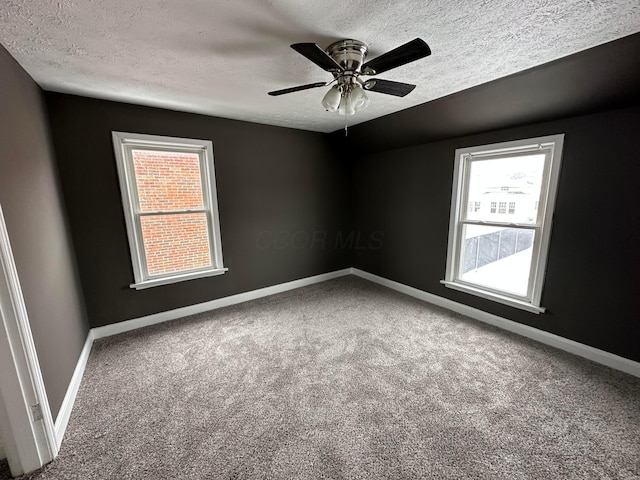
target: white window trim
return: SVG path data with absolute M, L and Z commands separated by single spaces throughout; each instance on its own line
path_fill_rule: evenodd
M 129 286 L 137 290 L 194 279 L 224 274 L 228 269 L 223 266 L 222 248 L 218 210 L 212 141 L 120 132 L 113 131 L 112 135 L 130 249 L 135 281 Z M 141 227 L 137 210 L 138 201 L 132 159 L 128 152 L 134 148 L 156 149 L 195 153 L 200 156 L 200 161 L 204 202 L 204 209 L 198 211 L 206 212 L 209 231 L 212 266 L 207 268 L 150 276 L 147 269 Z
M 564 133 L 542 137 L 459 149 L 455 153 L 455 161 L 446 270 L 445 279 L 440 282 L 447 287 L 534 313 L 543 313 L 546 309 L 540 305 L 548 255 L 553 214 L 557 190 L 563 146 Z M 534 229 L 540 233 L 536 235 L 533 246 L 532 264 L 527 295 L 523 297 L 493 290 L 460 280 L 459 275 L 461 255 L 461 246 L 463 209 L 468 202 L 465 197 L 467 176 L 466 171 L 468 160 L 474 158 L 489 157 L 498 155 L 534 153 L 538 151 L 546 151 L 549 156 L 549 161 L 545 163 L 540 201 L 541 208 L 537 208 L 538 220 Z M 490 224 L 499 224 L 506 227 L 525 228 L 533 228 L 530 225 L 491 221 Z

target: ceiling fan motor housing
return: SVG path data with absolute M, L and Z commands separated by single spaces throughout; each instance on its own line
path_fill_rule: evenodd
M 328 46 L 326 50 L 327 54 L 347 72 L 352 73 L 360 72 L 360 68 L 364 62 L 368 49 L 366 43 L 351 39 L 346 39 L 335 42 Z

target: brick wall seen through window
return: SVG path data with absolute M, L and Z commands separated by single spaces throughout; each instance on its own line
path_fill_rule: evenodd
M 200 162 L 198 154 L 149 150 L 133 150 L 132 154 L 140 213 L 165 212 L 167 213 L 141 216 L 141 228 L 148 272 L 150 276 L 209 267 L 212 265 L 210 251 L 206 212 L 185 212 L 189 210 L 200 210 L 204 208 Z

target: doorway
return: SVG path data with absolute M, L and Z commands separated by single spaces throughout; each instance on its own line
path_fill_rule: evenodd
M 12 475 L 16 476 L 36 470 L 57 457 L 58 447 L 55 438 L 54 425 L 31 332 L 27 313 L 6 227 L 4 215 L 0 205 L 0 436 Z

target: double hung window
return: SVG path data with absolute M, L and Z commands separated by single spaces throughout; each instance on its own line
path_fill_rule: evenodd
M 564 134 L 456 150 L 446 275 L 442 283 L 449 287 L 537 313 L 545 311 L 540 305 L 562 149 Z M 476 202 L 489 206 L 487 210 L 468 208 Z
M 138 289 L 220 274 L 228 270 L 223 267 L 221 243 L 216 194 L 212 143 L 207 141 L 116 132 L 112 132 L 135 280 L 131 287 Z

